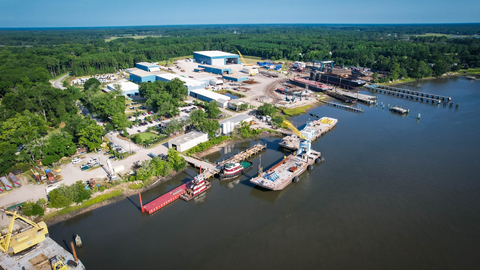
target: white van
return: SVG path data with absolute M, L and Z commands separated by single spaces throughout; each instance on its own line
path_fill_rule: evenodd
M 48 185 L 46 189 L 46 193 L 48 194 L 55 189 L 60 187 L 60 185 Z

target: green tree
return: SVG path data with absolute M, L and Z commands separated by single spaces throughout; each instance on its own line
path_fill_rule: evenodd
M 208 118 L 216 119 L 221 112 L 220 110 L 217 102 L 212 100 L 208 103 L 205 103 L 204 108 L 205 108 L 207 112 Z
M 179 171 L 186 167 L 186 163 L 187 164 L 183 157 L 179 155 L 179 153 L 173 148 L 168 149 L 167 160 L 173 170 L 174 169 L 175 171 Z
M 82 145 L 86 146 L 91 150 L 95 150 L 100 147 L 100 146 L 102 142 L 102 137 L 103 131 L 102 127 L 95 124 L 90 124 L 90 125 L 84 128 L 78 132 L 77 136 L 79 136 L 79 143 Z
M 272 116 L 276 113 L 276 109 L 275 108 L 272 104 L 268 103 L 264 103 L 263 105 L 257 108 L 258 112 L 262 115 L 267 116 Z
M 63 208 L 71 205 L 73 203 L 72 202 L 69 198 L 62 194 L 61 190 L 58 188 L 57 188 L 48 193 L 49 201 L 49 207 L 52 208 Z
M 89 78 L 84 84 L 84 89 L 86 90 L 95 89 L 93 88 L 98 88 L 101 84 L 99 80 L 95 78 Z

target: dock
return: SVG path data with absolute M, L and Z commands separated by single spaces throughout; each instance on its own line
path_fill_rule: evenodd
M 366 85 L 365 88 L 371 91 L 380 93 L 387 94 L 414 100 L 421 101 L 430 102 L 439 104 L 444 101 L 450 102 L 452 97 L 440 96 L 442 95 L 433 94 L 417 91 L 406 89 L 392 87 L 388 86 L 378 85 Z
M 334 107 L 342 109 L 353 112 L 358 113 L 363 113 L 363 110 L 359 108 L 347 105 L 337 103 L 333 102 L 327 102 L 321 101 L 328 105 Z
M 197 158 L 183 156 L 187 163 L 197 168 L 201 168 L 200 175 L 203 175 L 203 179 L 207 180 L 208 179 L 220 173 L 223 168 L 224 164 L 231 162 L 239 162 L 251 157 L 256 154 L 257 154 L 266 148 L 266 144 L 257 144 L 239 153 L 228 159 L 218 163 L 214 164 L 201 160 Z M 172 203 L 177 200 L 187 191 L 189 182 L 179 186 L 172 190 L 159 197 L 148 203 L 143 206 L 140 193 L 139 196 L 141 207 L 142 212 L 147 212 L 149 215 Z M 208 184 L 208 189 L 210 188 L 210 184 Z
M 393 107 L 392 108 L 391 106 L 390 111 L 402 114 L 406 114 L 410 112 L 409 111 L 408 109 L 404 109 L 400 107 L 396 106 Z
M 312 121 L 315 132 L 312 141 L 317 139 L 326 133 L 333 129 L 338 121 L 339 120 L 327 117 L 324 117 L 319 120 Z M 295 151 L 296 150 L 298 149 L 300 143 L 300 139 L 295 135 L 291 135 L 283 138 L 278 144 L 280 147 Z
M 364 103 L 369 104 L 375 104 L 377 100 L 377 98 L 378 97 L 369 95 L 358 93 L 354 93 L 335 88 L 335 90 L 334 91 L 343 95 L 344 96 L 352 98 Z

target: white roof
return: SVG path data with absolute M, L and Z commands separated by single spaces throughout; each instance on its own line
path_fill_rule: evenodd
M 200 132 L 195 130 L 190 132 L 175 138 L 170 140 L 169 143 L 175 144 L 177 145 L 181 144 L 194 140 L 203 135 L 203 136 L 207 134 L 208 133 Z
M 150 72 L 137 68 L 131 68 L 126 71 L 130 74 L 132 74 L 141 77 L 155 75 L 162 73 L 162 71 L 154 71 Z
M 138 85 L 134 83 L 123 79 L 114 83 L 108 84 L 107 87 L 113 90 L 114 88 L 115 90 L 115 85 L 120 85 L 122 91 L 134 91 L 139 89 L 139 85 Z
M 193 89 L 189 91 L 198 94 L 196 95 L 201 95 L 212 99 L 216 101 L 220 99 L 222 99 L 228 101 L 231 99 L 229 96 L 224 95 L 211 91 L 203 89 Z
M 149 67 L 155 66 L 157 67 L 160 66 L 154 63 L 144 62 L 143 62 L 139 62 L 135 64 L 146 66 Z
M 198 52 L 194 52 L 194 53 L 203 55 L 208 57 L 212 57 L 229 56 L 233 56 L 238 57 L 238 55 L 225 52 L 219 51 L 196 51 Z
M 156 76 L 164 79 L 170 81 L 176 78 L 180 79 L 181 81 L 185 82 L 185 85 L 192 86 L 196 86 L 205 85 L 205 82 L 196 80 L 194 79 L 182 77 L 183 76 L 167 73 L 163 74 L 160 74 Z
M 237 124 L 243 121 L 245 121 L 247 122 L 252 120 L 253 118 L 253 117 L 249 115 L 245 115 L 242 114 L 229 118 L 219 121 L 220 126 L 221 125 L 227 122 L 234 122 L 232 123 Z

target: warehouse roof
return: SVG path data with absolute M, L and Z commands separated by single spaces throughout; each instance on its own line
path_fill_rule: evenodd
M 197 131 L 193 130 L 195 131 L 192 131 L 183 135 L 170 140 L 169 143 L 179 145 L 195 139 L 207 133 Z
M 165 72 L 157 71 L 149 72 L 141 69 L 135 68 L 126 69 L 129 74 L 132 74 L 141 77 L 147 76 L 156 75 L 164 73 Z
M 110 90 L 111 90 L 115 89 L 115 85 L 120 85 L 122 91 L 134 91 L 139 89 L 139 85 L 136 84 L 126 80 L 124 79 L 107 85 L 107 86 Z
M 144 62 L 140 62 L 135 64 L 145 66 L 150 67 L 154 66 L 156 67 L 160 66 L 154 63 Z
M 205 85 L 205 82 L 196 80 L 194 79 L 182 77 L 183 76 L 167 73 L 163 73 L 165 74 L 160 74 L 156 76 L 164 79 L 170 81 L 176 78 L 180 79 L 181 81 L 185 82 L 186 85 L 191 86 L 196 86 Z
M 220 99 L 222 99 L 228 101 L 231 99 L 229 96 L 223 95 L 209 90 L 201 89 L 193 89 L 189 91 L 192 92 L 198 95 L 201 95 L 212 99 L 216 101 Z
M 196 51 L 198 52 L 194 52 L 194 53 L 203 55 L 209 57 L 218 57 L 233 56 L 238 57 L 238 55 L 225 52 L 219 51 Z
M 219 121 L 220 126 L 221 125 L 227 122 L 233 122 L 235 124 L 239 123 L 243 121 L 249 121 L 253 119 L 252 116 L 248 115 L 241 115 L 243 114 L 239 115 L 229 118 Z

